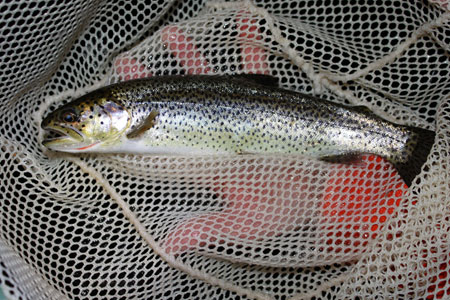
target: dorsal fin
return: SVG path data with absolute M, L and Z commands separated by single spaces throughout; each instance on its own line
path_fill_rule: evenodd
M 134 139 L 140 137 L 146 131 L 151 128 L 155 125 L 155 120 L 156 116 L 160 113 L 157 111 L 152 111 L 142 123 L 141 125 L 137 127 L 127 134 L 127 138 L 130 139 Z
M 352 109 L 355 111 L 368 115 L 375 115 L 373 111 L 366 106 L 362 105 L 359 105 L 355 106 L 351 106 L 351 110 Z
M 233 78 L 239 80 L 248 82 L 254 84 L 272 87 L 279 87 L 278 80 L 279 79 L 275 77 L 270 75 L 258 74 L 239 74 L 237 75 L 232 75 Z

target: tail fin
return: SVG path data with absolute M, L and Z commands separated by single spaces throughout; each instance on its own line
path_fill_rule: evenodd
M 418 139 L 416 145 L 408 161 L 401 163 L 394 163 L 394 165 L 400 175 L 407 185 L 410 186 L 415 178 L 421 171 L 422 167 L 425 163 L 429 154 L 434 143 L 435 137 L 435 132 L 419 128 L 412 128 L 413 132 L 417 133 Z

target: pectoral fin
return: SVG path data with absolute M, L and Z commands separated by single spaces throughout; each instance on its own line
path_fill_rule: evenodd
M 139 137 L 155 125 L 155 119 L 158 115 L 158 111 L 152 111 L 148 116 L 142 123 L 142 124 L 127 134 L 127 138 L 130 139 L 134 139 Z

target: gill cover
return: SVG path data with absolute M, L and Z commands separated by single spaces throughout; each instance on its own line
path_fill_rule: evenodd
M 99 142 L 105 142 L 114 140 L 120 136 L 128 128 L 130 121 L 128 113 L 121 105 L 112 100 L 103 99 L 89 106 L 90 114 L 86 114 L 86 116 L 83 120 L 83 132 L 94 141 Z

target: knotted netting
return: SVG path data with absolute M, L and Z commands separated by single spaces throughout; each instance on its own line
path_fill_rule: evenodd
M 11 299 L 359 299 L 444 299 L 450 297 L 449 183 L 450 115 L 449 3 L 445 1 L 384 1 L 350 3 L 346 1 L 247 1 L 239 2 L 179 1 L 78 1 L 67 2 L 41 1 L 13 1 L 0 4 L 0 74 L 1 78 L 0 135 L 0 282 Z M 295 155 L 182 156 L 102 155 L 73 155 L 49 152 L 42 145 L 41 119 L 51 110 L 81 94 L 107 84 L 142 77 L 177 74 L 239 74 L 243 73 L 269 74 L 279 79 L 280 86 L 340 103 L 366 106 L 387 120 L 436 131 L 436 140 L 426 163 L 411 187 L 407 187 L 390 163 L 377 156 L 365 155 L 359 164 L 333 164 Z

